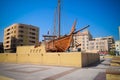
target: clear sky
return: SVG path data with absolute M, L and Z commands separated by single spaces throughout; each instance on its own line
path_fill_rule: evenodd
M 76 30 L 77 29 L 79 29 L 89 24 L 90 26 L 88 29 L 94 37 L 101 37 L 108 36 L 112 36 L 116 39 L 114 40 L 118 40 L 118 26 L 120 26 L 120 0 L 61 0 L 61 30 L 62 34 L 67 34 L 69 33 L 73 23 L 76 18 L 77 20 Z M 0 0 L 0 42 L 3 41 L 4 29 L 5 28 L 14 23 L 21 23 L 34 25 L 39 27 L 40 29 L 40 38 L 38 39 L 42 40 L 42 35 L 47 33 L 48 29 L 51 33 L 53 31 L 54 17 L 55 7 L 56 9 L 57 4 L 57 0 Z

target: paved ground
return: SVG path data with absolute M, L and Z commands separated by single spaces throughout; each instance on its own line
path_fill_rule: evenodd
M 101 60 L 103 61 L 99 64 L 95 64 L 91 66 L 83 68 L 79 68 L 67 67 L 49 66 L 34 65 L 26 64 L 9 64 L 1 63 L 0 66 L 0 80 L 1 80 L 2 77 L 8 79 L 3 79 L 6 80 L 106 80 L 105 73 L 106 68 L 108 68 L 109 67 L 110 59 L 104 59 L 106 60 Z

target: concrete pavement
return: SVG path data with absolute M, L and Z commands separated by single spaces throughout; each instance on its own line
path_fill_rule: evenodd
M 37 65 L 25 64 L 12 64 L 4 63 L 0 63 L 0 76 L 3 76 L 9 79 L 3 79 L 6 80 L 106 80 L 105 73 L 107 67 L 108 69 L 110 62 L 111 59 L 104 59 L 106 60 L 101 60 L 103 61 L 99 64 L 94 65 L 87 67 L 82 68 L 66 67 L 50 66 Z M 2 80 L 1 77 L 0 79 Z

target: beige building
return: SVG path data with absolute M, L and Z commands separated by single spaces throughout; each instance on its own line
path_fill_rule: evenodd
M 103 37 L 95 38 L 89 41 L 89 51 L 97 52 L 100 51 L 107 52 L 105 51 L 109 52 L 107 51 L 112 51 L 114 47 L 113 48 L 114 42 L 114 40 L 112 36 L 106 36 L 108 37 Z
M 4 29 L 4 50 L 7 51 L 11 51 L 9 52 L 14 51 L 15 51 L 16 47 L 17 46 L 32 45 L 34 45 L 38 43 L 39 41 L 39 28 L 35 26 L 24 24 L 14 24 Z
M 89 42 L 89 51 L 95 52 L 102 51 L 108 51 L 109 47 L 108 49 L 108 40 L 101 38 L 95 38 L 90 41 Z
M 93 39 L 92 38 L 92 36 L 88 30 L 84 30 L 83 32 L 78 32 L 78 33 L 74 35 L 73 39 L 74 39 L 73 45 L 74 45 L 73 51 L 78 51 L 76 50 L 84 51 L 88 50 L 89 46 L 89 40 Z
M 97 38 L 93 38 L 92 40 L 92 36 L 88 30 L 84 30 L 83 32 L 78 32 L 78 33 L 74 35 L 73 39 L 74 41 L 73 42 L 73 46 L 72 51 L 79 51 L 77 50 L 84 52 L 91 52 L 95 53 L 99 51 L 104 51 L 104 52 L 112 50 L 114 42 L 114 40 L 112 36 L 103 37 Z
M 112 36 L 109 36 L 105 37 L 100 38 L 108 41 L 108 51 L 114 50 L 113 49 L 113 45 L 115 42 L 113 37 Z

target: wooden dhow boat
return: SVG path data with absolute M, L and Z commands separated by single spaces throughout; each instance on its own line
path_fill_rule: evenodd
M 75 21 L 69 34 L 67 35 L 61 36 L 60 33 L 60 0 L 58 0 L 58 36 L 55 35 L 57 34 L 51 35 L 47 34 L 49 35 L 43 35 L 45 44 L 45 48 L 47 52 L 64 52 L 68 50 L 70 46 L 73 41 L 73 35 L 78 32 L 88 27 L 89 26 L 82 28 L 82 29 L 75 32 L 76 21 Z M 54 25 L 54 34 L 56 32 L 55 28 L 56 28 Z M 54 22 L 56 23 L 56 17 Z
M 43 36 L 44 38 L 46 50 L 48 52 L 64 52 L 68 50 L 73 40 L 73 35 L 82 30 L 87 29 L 85 28 L 89 27 L 89 25 L 75 32 L 76 21 L 75 21 L 69 34 L 67 35 L 65 35 L 61 37 L 55 39 L 55 36 L 50 36 L 46 35 L 48 36 L 45 35 Z M 52 40 L 46 41 L 45 38 L 46 37 L 51 37 L 54 39 Z
M 65 35 L 61 37 L 51 40 L 45 43 L 46 47 L 46 51 L 49 52 L 63 52 L 67 51 L 70 46 L 71 43 L 73 38 L 73 34 L 75 30 L 75 29 L 76 21 L 72 27 L 71 31 L 69 35 Z

